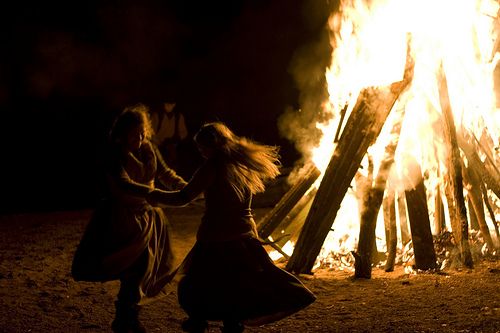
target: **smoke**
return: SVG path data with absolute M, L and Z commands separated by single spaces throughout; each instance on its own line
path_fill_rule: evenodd
M 331 61 L 332 50 L 327 22 L 330 15 L 338 6 L 338 2 L 308 0 L 303 5 L 303 22 L 310 36 L 309 41 L 295 52 L 290 65 L 289 70 L 299 91 L 299 107 L 288 107 L 278 120 L 278 127 L 281 135 L 294 143 L 297 150 L 302 154 L 303 160 L 310 161 L 312 148 L 318 145 L 322 135 L 321 131 L 316 127 L 316 122 L 325 123 L 332 117 L 325 110 L 324 106 L 328 99 L 328 93 L 325 72 Z

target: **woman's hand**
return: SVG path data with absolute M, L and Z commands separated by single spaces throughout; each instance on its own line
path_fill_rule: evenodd
M 162 203 L 162 199 L 161 201 L 162 196 L 167 192 L 160 189 L 153 189 L 153 190 L 149 192 L 146 196 L 146 200 L 153 206 L 167 206 L 163 204 Z

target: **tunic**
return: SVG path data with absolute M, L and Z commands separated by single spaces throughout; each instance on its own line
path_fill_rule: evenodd
M 109 194 L 96 208 L 74 255 L 72 267 L 72 275 L 76 281 L 106 281 L 120 279 L 128 275 L 140 276 L 132 298 L 142 301 L 146 298 L 157 296 L 171 279 L 173 268 L 173 258 L 168 221 L 162 210 L 152 206 L 145 200 L 145 196 L 160 182 L 167 188 L 180 188 L 185 182 L 163 163 L 151 143 L 144 143 L 136 154 L 112 150 L 108 166 L 108 184 Z M 136 264 L 140 258 L 141 264 Z
M 193 200 L 203 189 L 206 201 L 206 208 L 197 235 L 197 241 L 181 266 L 178 290 L 179 303 L 190 317 L 203 320 L 234 320 L 241 321 L 248 325 L 261 325 L 281 319 L 311 304 L 317 298 L 296 277 L 274 265 L 258 238 L 251 208 L 252 194 L 248 193 L 241 201 L 225 176 L 223 162 L 214 158 L 206 162 L 195 174 L 190 182 L 182 191 L 163 193 L 156 198 L 160 202 L 172 205 L 181 205 Z

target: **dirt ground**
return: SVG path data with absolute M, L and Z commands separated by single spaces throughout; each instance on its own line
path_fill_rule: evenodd
M 380 269 L 374 269 L 372 280 L 353 280 L 351 272 L 319 269 L 312 275 L 300 275 L 301 280 L 317 295 L 317 301 L 301 312 L 275 323 L 259 327 L 248 327 L 246 332 L 500 332 L 500 260 L 489 260 L 476 261 L 474 269 L 450 269 L 437 273 L 405 274 L 402 266 L 397 266 L 395 272 L 387 273 Z M 0 332 L 109 332 L 114 313 L 114 299 L 118 289 L 118 282 L 94 283 L 74 282 L 69 274 L 73 254 L 92 211 L 76 211 L 38 214 L 0 216 Z M 155 303 L 145 305 L 141 318 L 149 332 L 181 332 L 179 324 L 186 317 L 179 307 L 174 293 Z M 174 244 L 179 261 L 187 253 L 194 241 L 194 236 L 202 211 L 200 205 L 168 210 L 173 229 Z M 214 322 L 210 324 L 210 332 L 219 332 L 220 323 Z M 265 209 L 256 210 L 257 217 L 265 213 Z

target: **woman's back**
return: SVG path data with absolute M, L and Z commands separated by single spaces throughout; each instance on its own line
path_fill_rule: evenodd
M 226 240 L 232 240 L 244 237 L 255 236 L 255 223 L 252 216 L 251 205 L 252 196 L 250 192 L 246 193 L 242 201 L 237 193 L 223 172 L 224 166 L 222 161 L 210 160 L 205 166 L 208 172 L 212 173 L 213 176 L 212 181 L 205 191 L 205 197 L 206 209 L 198 233 L 198 239 L 203 241 Z

